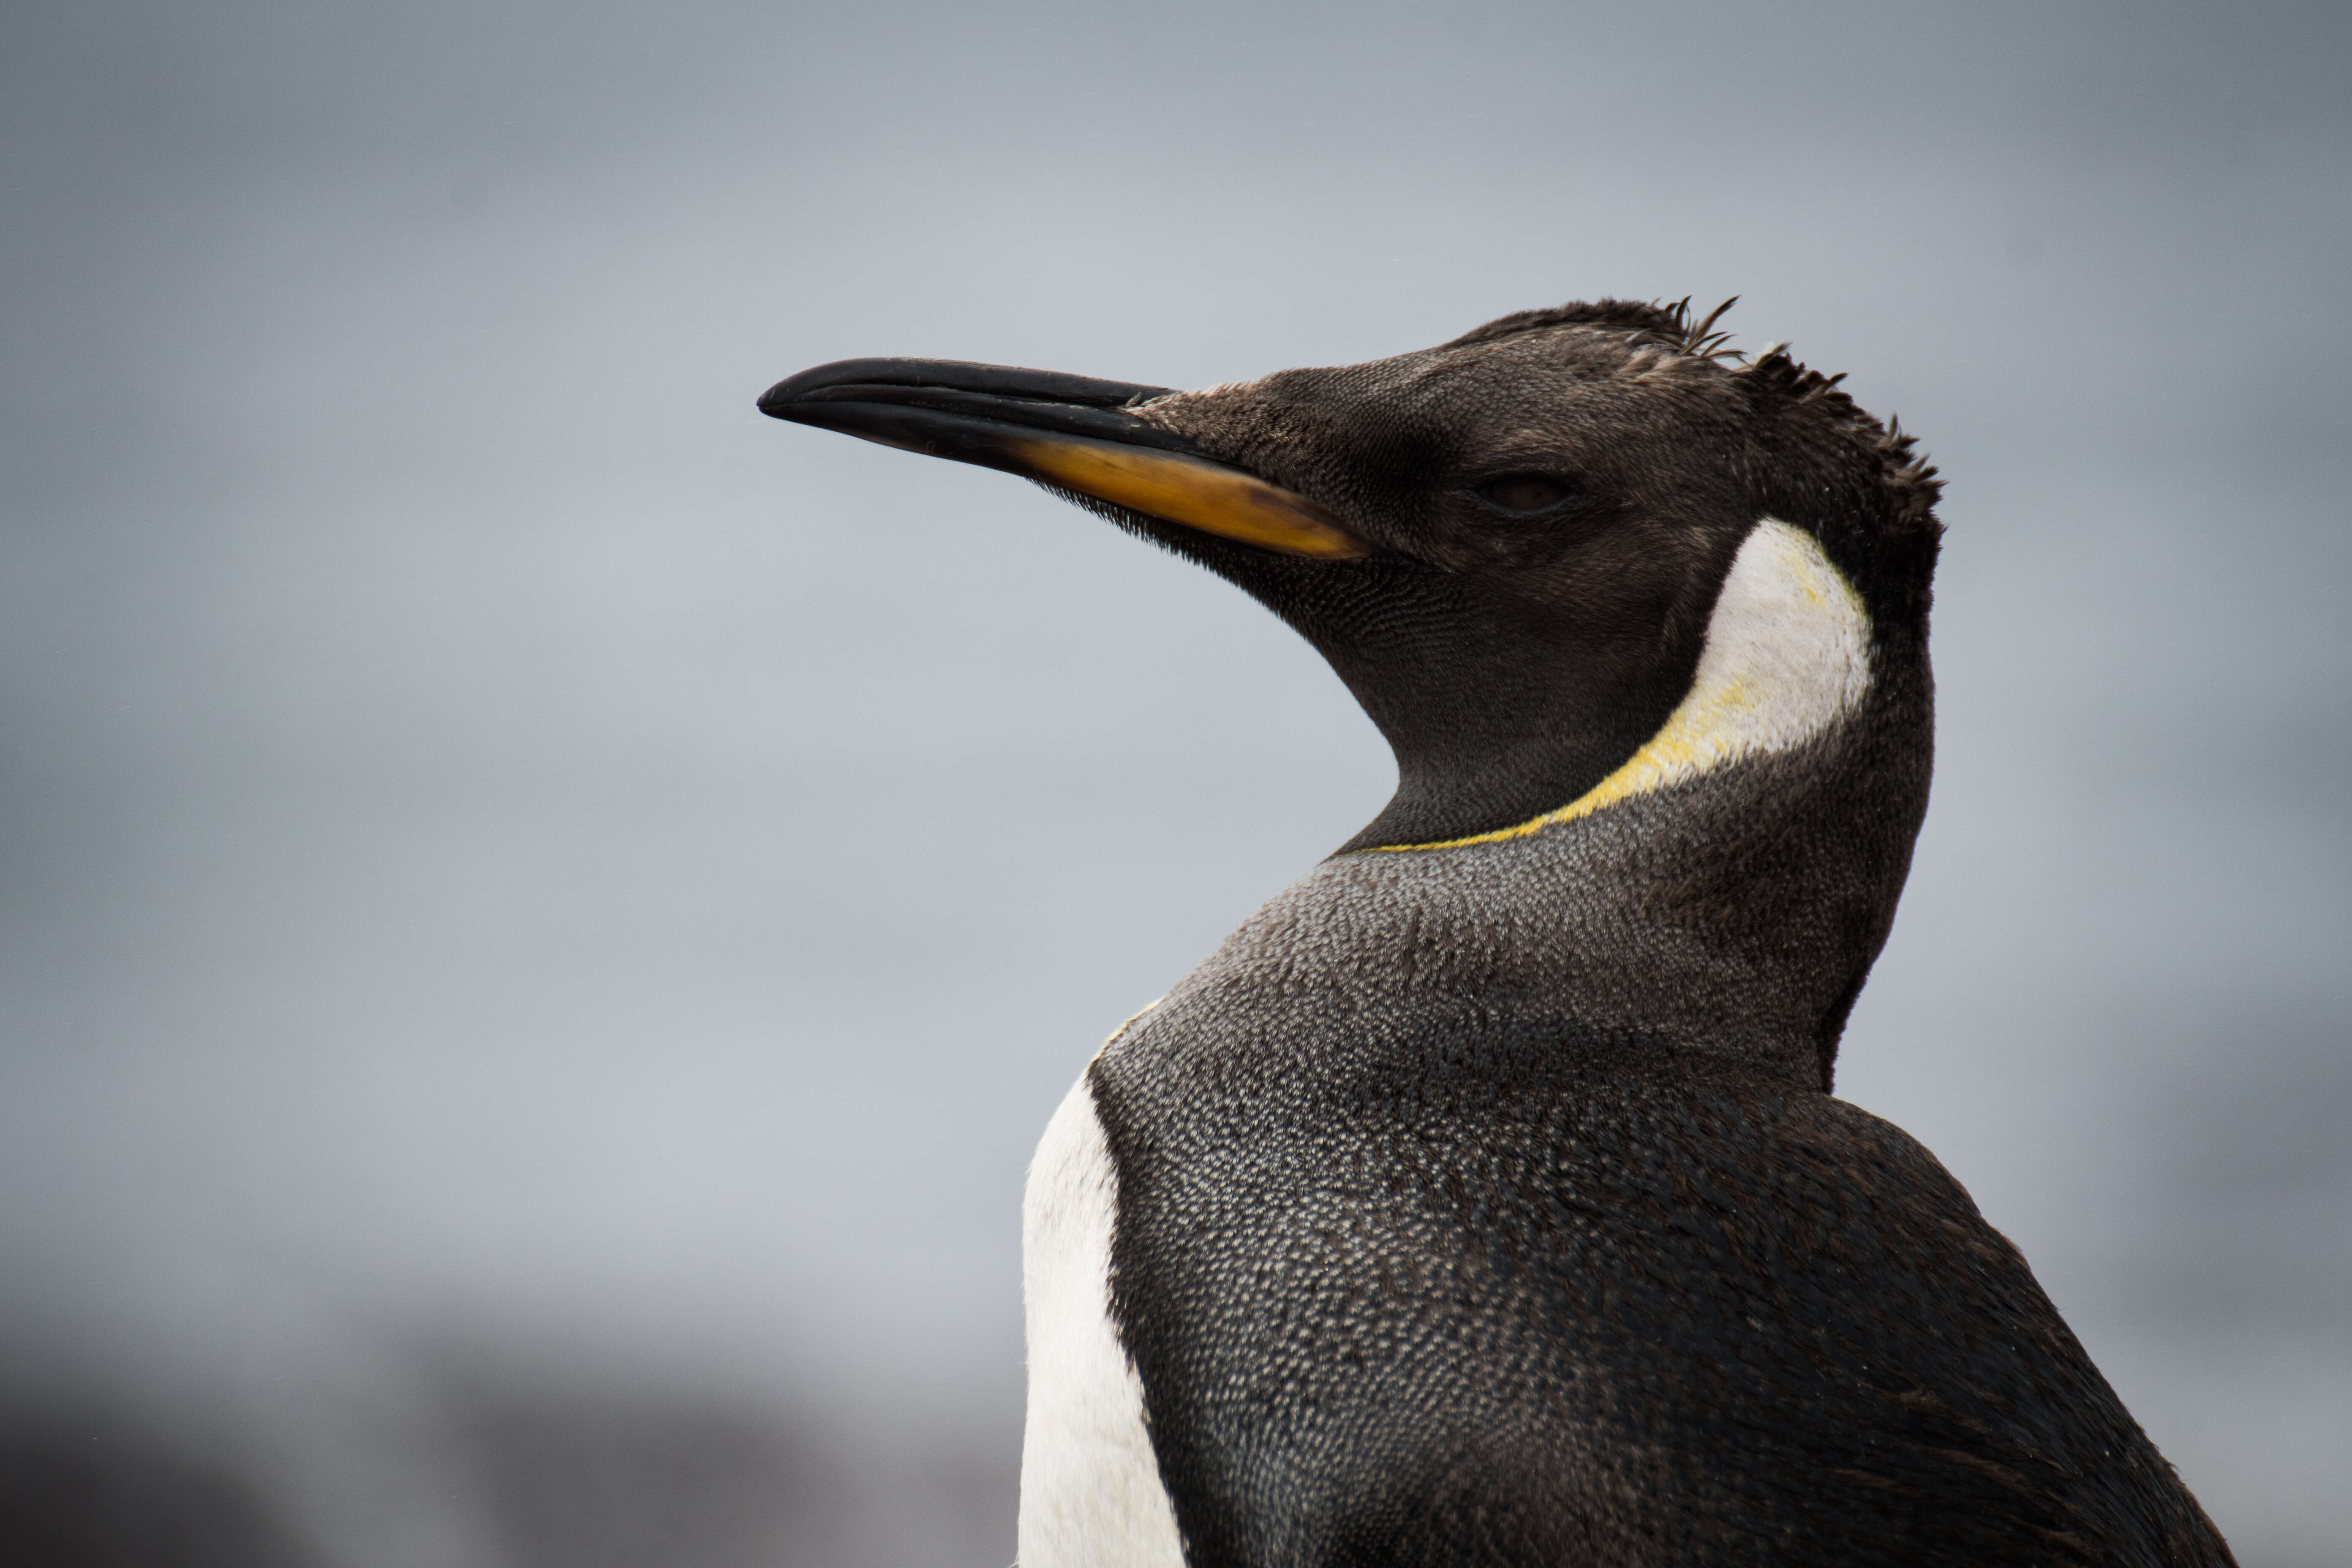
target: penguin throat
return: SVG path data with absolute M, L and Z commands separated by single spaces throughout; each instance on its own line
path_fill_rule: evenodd
M 1360 853 L 1387 854 L 1444 849 L 1521 838 L 1603 810 L 1623 800 L 1667 789 L 1744 759 L 1795 750 L 1826 731 L 1859 707 L 1870 685 L 1870 622 L 1861 598 L 1809 532 L 1767 518 L 1744 541 L 1716 601 L 1690 689 L 1654 734 L 1600 783 L 1566 805 L 1510 826 L 1435 842 L 1370 846 Z

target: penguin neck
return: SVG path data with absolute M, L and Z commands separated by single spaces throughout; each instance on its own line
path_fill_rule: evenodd
M 1756 758 L 1785 753 L 1822 742 L 1863 707 L 1871 690 L 1873 627 L 1863 601 L 1809 533 L 1776 520 L 1765 519 L 1744 540 L 1719 589 L 1687 689 L 1657 729 L 1616 763 L 1562 804 L 1506 826 L 1420 842 L 1384 842 L 1380 830 L 1396 813 L 1394 805 L 1348 847 L 1389 854 L 1439 849 L 1528 837 L 1643 795 L 1654 794 Z M 1400 798 L 1430 786 L 1402 761 Z
M 1750 534 L 1723 586 L 1689 689 L 1662 726 L 1597 784 L 1551 810 L 1506 827 L 1447 840 L 1343 851 L 1271 904 L 1211 963 L 1231 980 L 1271 980 L 1299 994 L 1342 988 L 1354 1007 L 1391 1008 L 1438 1029 L 1531 1029 L 1563 1040 L 1630 1039 L 1737 1060 L 1788 1084 L 1824 1088 L 1844 1018 L 1888 931 L 1925 804 L 1930 764 L 1930 696 L 1922 637 L 1874 629 L 1860 598 L 1806 532 L 1769 521 Z

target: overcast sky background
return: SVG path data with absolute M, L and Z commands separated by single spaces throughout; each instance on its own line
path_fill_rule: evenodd
M 1748 349 L 1780 340 L 1920 434 L 1949 480 L 1935 646 L 1942 698 L 1937 791 L 1900 921 L 1845 1039 L 1839 1091 L 1922 1137 L 2021 1247 L 2112 1381 L 2254 1568 L 2320 1568 L 2352 1537 L 2352 409 L 2343 381 L 2352 231 L 2352 14 L 2339 5 L 1022 5 L 82 3 L 0 8 L 0 1376 L 14 1407 L 138 1421 L 250 1476 L 325 1562 L 354 1568 L 515 1568 L 447 1441 L 448 1411 L 483 1386 L 650 1390 L 793 1424 L 851 1472 L 925 1453 L 1004 1495 L 996 1524 L 925 1560 L 1003 1563 L 1020 1412 L 1017 1194 L 1031 1143 L 1099 1037 L 1377 810 L 1393 779 L 1380 741 L 1309 649 L 1233 590 L 1010 479 L 761 419 L 751 399 L 784 373 L 856 353 L 952 356 L 1185 386 L 1418 349 L 1505 311 L 1582 297 L 1743 299 L 1727 321 Z

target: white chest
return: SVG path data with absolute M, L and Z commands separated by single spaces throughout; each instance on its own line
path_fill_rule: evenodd
M 1024 1205 L 1024 1254 L 1028 1369 L 1028 1393 L 1018 1532 L 1019 1568 L 1182 1568 L 1179 1533 L 1146 1428 L 1140 1380 L 1114 1328 L 1108 1310 L 1111 1244 L 1118 1203 L 1117 1180 L 1091 1095 L 1083 1075 L 1053 1117 L 1033 1162 Z

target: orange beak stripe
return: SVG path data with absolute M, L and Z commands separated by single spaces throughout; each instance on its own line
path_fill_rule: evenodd
M 1371 551 L 1318 503 L 1231 468 L 1175 454 L 1080 437 L 1012 437 L 1003 447 L 1042 479 L 1072 490 L 1156 518 L 1284 554 L 1319 560 L 1360 559 Z

